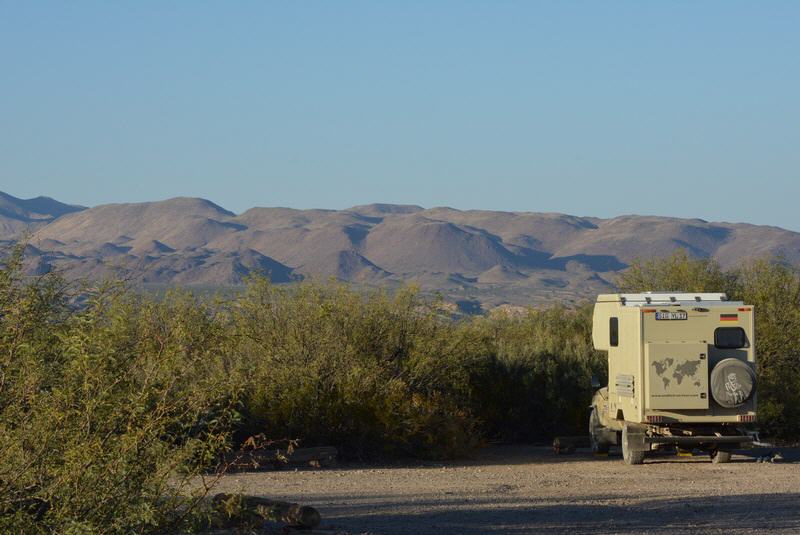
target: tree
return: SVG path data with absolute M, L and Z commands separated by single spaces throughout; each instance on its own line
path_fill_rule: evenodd
M 738 279 L 735 273 L 723 271 L 716 260 L 709 258 L 691 259 L 685 250 L 681 249 L 666 258 L 659 258 L 646 260 L 638 259 L 633 262 L 630 267 L 619 276 L 617 284 L 621 292 L 670 291 L 701 292 L 726 292 L 730 298 L 740 295 Z
M 758 260 L 737 271 L 742 300 L 755 307 L 757 361 L 759 380 L 759 420 L 764 431 L 771 436 L 796 439 L 800 431 L 800 280 L 797 271 L 777 258 L 771 261 Z

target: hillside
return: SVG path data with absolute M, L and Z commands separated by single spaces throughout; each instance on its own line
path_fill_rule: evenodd
M 68 205 L 47 197 L 38 197 L 31 199 L 20 199 L 0 191 L 0 240 L 11 239 L 27 231 L 32 231 L 46 224 L 63 215 L 85 209 L 81 206 Z
M 30 232 L 29 263 L 35 273 L 57 268 L 72 277 L 119 276 L 138 283 L 164 285 L 228 286 L 240 284 L 248 273 L 256 271 L 270 275 L 275 282 L 288 282 L 308 277 L 333 277 L 362 284 L 394 286 L 412 281 L 428 292 L 439 292 L 469 311 L 502 304 L 527 305 L 555 299 L 571 302 L 611 289 L 615 275 L 637 257 L 667 256 L 680 247 L 695 256 L 717 258 L 724 267 L 732 267 L 744 259 L 778 254 L 800 266 L 800 234 L 775 227 L 658 217 L 629 215 L 608 219 L 547 213 L 472 211 L 404 205 L 373 204 L 342 210 L 300 210 L 285 208 L 252 208 L 239 216 L 204 199 L 178 198 L 157 202 L 104 205 L 85 209 L 42 198 L 25 201 L 0 193 L 0 238 L 7 241 Z

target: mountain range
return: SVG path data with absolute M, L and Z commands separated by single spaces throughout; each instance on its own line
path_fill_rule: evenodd
M 458 210 L 444 207 L 427 209 L 412 205 L 372 204 L 341 210 L 274 208 L 252 208 L 238 215 L 202 198 L 177 198 L 156 202 L 100 205 L 92 208 L 65 204 L 46 197 L 24 200 L 0 192 L 0 241 L 8 245 L 24 238 L 27 242 L 26 265 L 31 273 L 43 273 L 56 269 L 74 278 L 119 277 L 142 285 L 236 286 L 252 271 L 268 274 L 276 284 L 312 277 L 330 277 L 365 285 L 394 287 L 404 283 L 417 283 L 424 292 L 438 292 L 467 311 L 502 305 L 529 305 L 555 300 L 573 302 L 613 288 L 614 279 L 633 259 L 665 256 L 682 247 L 695 257 L 714 257 L 726 268 L 750 258 L 780 255 L 791 264 L 800 265 L 800 233 L 775 227 L 736 223 L 716 223 L 695 219 L 628 215 L 607 219 L 546 213 Z

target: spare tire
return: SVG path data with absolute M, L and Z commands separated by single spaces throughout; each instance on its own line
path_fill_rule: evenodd
M 725 408 L 734 408 L 742 405 L 750 399 L 755 391 L 756 381 L 755 374 L 747 363 L 735 358 L 728 358 L 719 362 L 713 369 L 710 376 L 710 388 L 713 399 L 721 406 Z

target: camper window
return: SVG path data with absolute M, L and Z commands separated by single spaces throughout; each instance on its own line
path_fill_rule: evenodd
M 610 338 L 610 346 L 614 347 L 618 347 L 619 343 L 619 326 L 617 317 L 611 317 L 609 326 Z
M 716 348 L 723 349 L 737 349 L 746 347 L 747 343 L 745 331 L 740 327 L 720 327 L 715 330 L 714 337 L 714 343 Z

